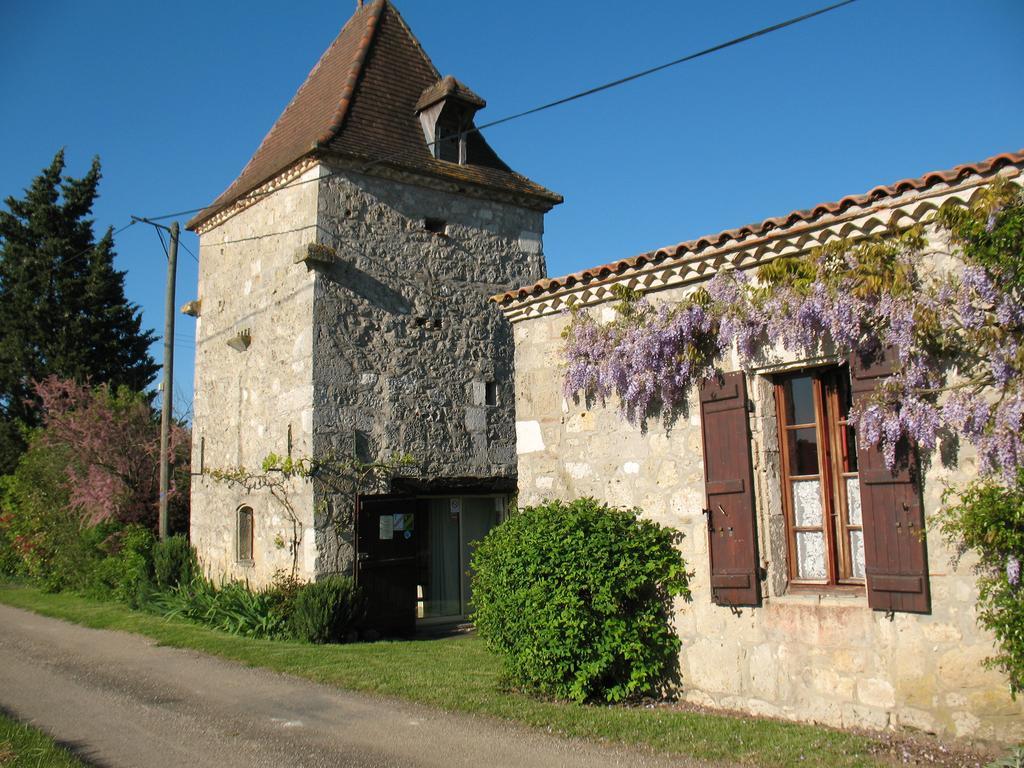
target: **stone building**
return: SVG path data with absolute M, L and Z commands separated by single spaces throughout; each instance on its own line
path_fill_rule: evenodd
M 380 0 L 359 7 L 309 75 L 233 184 L 187 225 L 201 237 L 198 298 L 185 309 L 198 316 L 192 463 L 201 472 L 192 483 L 192 539 L 208 574 L 258 585 L 292 569 L 303 578 L 352 571 L 355 560 L 385 624 L 408 632 L 412 618 L 450 620 L 465 616 L 469 585 L 464 575 L 470 544 L 497 522 L 516 486 L 511 328 L 488 296 L 544 276 L 543 217 L 562 198 L 507 167 L 473 126 L 484 101 L 452 76 L 442 78 L 391 2 Z M 360 488 L 358 510 L 352 484 L 327 482 L 327 465 L 382 462 L 407 453 L 413 463 Z M 269 454 L 322 464 L 313 478 L 261 472 L 261 464 Z M 244 466 L 250 485 L 271 479 L 276 488 L 250 488 L 215 475 Z
M 884 372 L 830 357 L 803 359 L 766 349 L 756 370 L 739 371 L 735 361 L 724 361 L 725 381 L 693 394 L 690 416 L 667 431 L 652 424 L 646 433 L 622 419 L 615 406 L 590 408 L 563 398 L 560 346 L 568 305 L 583 307 L 605 321 L 614 318 L 615 288 L 624 285 L 657 302 L 679 300 L 722 268 L 752 269 L 778 256 L 803 254 L 830 240 L 885 231 L 888 226 L 923 222 L 947 200 L 967 202 L 998 174 L 1021 184 L 1024 151 L 876 188 L 870 192 L 555 279 L 545 280 L 495 297 L 514 328 L 519 504 L 591 496 L 614 505 L 639 506 L 646 516 L 685 532 L 681 550 L 694 573 L 692 603 L 680 605 L 675 620 L 683 641 L 681 671 L 686 698 L 703 705 L 844 727 L 907 727 L 954 736 L 1017 741 L 1024 739 L 1024 702 L 1011 700 L 1004 676 L 981 665 L 993 650 L 993 639 L 975 624 L 976 585 L 968 561 L 953 567 L 951 550 L 932 527 L 923 541 L 917 532 L 939 505 L 944 484 L 969 480 L 975 473 L 974 457 L 964 448 L 954 469 L 932 456 L 921 484 L 911 475 L 890 476 L 868 451 L 835 448 L 827 454 L 816 452 L 813 441 L 851 448 L 840 427 L 845 406 Z M 788 434 L 802 426 L 810 451 L 781 450 L 780 432 Z M 934 254 L 949 252 L 936 230 L 925 226 Z

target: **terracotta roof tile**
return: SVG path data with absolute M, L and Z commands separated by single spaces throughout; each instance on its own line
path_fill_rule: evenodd
M 192 230 L 306 156 L 324 157 L 334 155 L 471 184 L 497 191 L 525 196 L 543 210 L 561 202 L 562 197 L 512 171 L 497 156 L 478 132 L 468 136 L 466 166 L 433 159 L 416 116 L 416 103 L 431 86 L 448 87 L 390 0 L 377 0 L 358 9 L 341 30 L 254 153 L 237 179 L 209 206 L 187 223 Z M 477 96 L 452 78 L 453 87 L 483 102 Z
M 922 191 L 940 183 L 954 183 L 968 176 L 993 173 L 1005 166 L 1024 163 L 1024 149 L 1014 152 L 1003 153 L 978 162 L 959 165 L 949 170 L 932 172 L 916 178 L 904 179 L 889 185 L 876 186 L 865 194 L 847 196 L 835 202 L 817 204 L 813 208 L 794 211 L 784 216 L 768 218 L 756 224 L 751 224 L 690 240 L 625 259 L 573 273 L 562 277 L 543 279 L 533 284 L 493 296 L 492 300 L 500 304 L 507 304 L 540 296 L 639 269 L 647 265 L 684 257 L 708 247 L 717 247 L 752 236 L 763 236 L 776 229 L 784 229 L 799 223 L 810 223 L 825 215 L 839 214 L 853 206 L 864 206 L 885 198 L 894 197 L 909 191 Z

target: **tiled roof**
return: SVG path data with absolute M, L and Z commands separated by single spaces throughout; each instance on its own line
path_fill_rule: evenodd
M 475 93 L 465 85 L 452 76 L 448 75 L 427 88 L 416 103 L 416 111 L 424 110 L 442 100 L 452 96 L 468 103 L 480 109 L 486 107 L 486 101 Z
M 707 247 L 720 247 L 753 236 L 764 236 L 776 230 L 784 230 L 800 223 L 811 223 L 823 216 L 840 214 L 852 207 L 861 207 L 911 191 L 922 191 L 941 183 L 954 183 L 972 175 L 991 174 L 1006 166 L 1024 163 L 1024 149 L 1016 152 L 1003 153 L 978 162 L 960 165 L 948 170 L 931 172 L 916 178 L 902 180 L 889 185 L 880 185 L 863 194 L 846 196 L 836 202 L 823 203 L 808 209 L 797 210 L 783 216 L 769 218 L 757 223 L 705 236 L 556 278 L 543 279 L 533 284 L 493 296 L 492 300 L 503 305 L 538 297 L 638 270 L 646 266 L 691 256 Z
M 468 135 L 466 166 L 432 158 L 416 115 L 416 104 L 427 89 L 444 81 L 390 0 L 378 0 L 358 8 L 305 80 L 238 177 L 211 205 L 194 217 L 187 226 L 194 229 L 303 158 L 336 156 L 442 178 L 528 198 L 544 211 L 561 202 L 562 197 L 512 171 L 497 156 L 478 132 Z

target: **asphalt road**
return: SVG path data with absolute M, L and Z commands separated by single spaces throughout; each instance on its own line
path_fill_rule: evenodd
M 230 768 L 350 766 L 368 767 L 554 766 L 600 768 L 604 766 L 684 766 L 696 763 L 557 737 L 488 719 L 440 712 L 414 705 L 353 693 L 187 651 L 158 646 L 150 639 L 125 633 L 89 629 L 0 605 L 0 709 L 45 731 L 93 764 L 115 768 L 159 768 L 174 766 Z

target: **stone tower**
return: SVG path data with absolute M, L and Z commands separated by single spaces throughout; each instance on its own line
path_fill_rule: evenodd
M 379 462 L 399 453 L 411 455 L 412 465 L 359 491 L 361 509 L 372 509 L 375 496 L 407 505 L 393 515 L 377 509 L 364 525 L 373 527 L 372 546 L 401 547 L 413 570 L 416 610 L 421 618 L 465 615 L 464 574 L 470 539 L 500 519 L 504 496 L 515 491 L 513 352 L 510 327 L 488 296 L 544 277 L 543 216 L 562 198 L 509 169 L 474 128 L 474 115 L 486 103 L 460 81 L 439 74 L 391 2 L 380 0 L 360 7 L 322 57 L 233 184 L 187 225 L 200 235 L 196 369 L 192 467 L 204 473 L 193 482 L 191 534 L 209 574 L 264 584 L 280 569 L 307 578 L 354 568 L 354 498 L 321 478 L 263 474 L 278 486 L 274 494 L 215 476 L 244 466 L 252 485 L 260 485 L 261 464 L 269 454 L 314 462 L 337 459 Z

